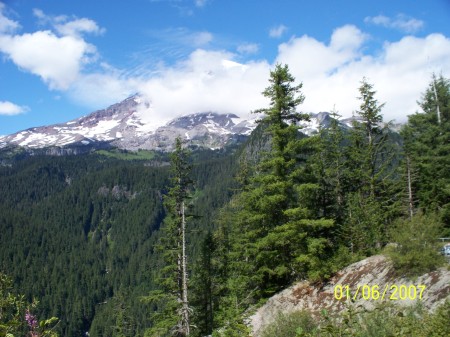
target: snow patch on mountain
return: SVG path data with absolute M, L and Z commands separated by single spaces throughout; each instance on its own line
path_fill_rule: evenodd
M 118 148 L 130 150 L 146 149 L 168 151 L 172 149 L 176 136 L 187 140 L 189 145 L 212 148 L 220 148 L 231 142 L 236 141 L 239 137 L 249 135 L 256 125 L 250 122 L 244 122 L 237 116 L 233 114 L 220 114 L 213 112 L 201 112 L 186 116 L 181 116 L 175 119 L 162 122 L 151 118 L 155 116 L 152 105 L 140 96 L 136 95 L 104 109 L 65 123 L 32 128 L 10 135 L 0 137 L 0 148 L 10 145 L 31 148 L 61 147 L 73 144 L 84 145 L 93 144 L 97 142 L 107 143 Z
M 177 137 L 181 137 L 191 146 L 204 147 L 214 149 L 221 148 L 230 143 L 240 141 L 249 136 L 256 127 L 263 116 L 258 114 L 251 115 L 251 119 L 245 120 L 232 113 L 223 114 L 211 111 L 199 112 L 165 121 L 157 120 L 152 117 L 156 115 L 150 102 L 137 94 L 105 109 L 96 111 L 88 115 L 64 123 L 27 129 L 14 134 L 0 137 L 0 148 L 8 146 L 20 146 L 30 148 L 65 147 L 72 145 L 88 145 L 93 146 L 97 143 L 129 150 L 147 149 L 152 150 L 171 151 Z M 329 113 L 325 112 L 315 114 L 311 112 L 309 121 L 303 121 L 299 123 L 302 132 L 307 135 L 317 134 L 319 127 L 329 127 L 331 120 Z M 352 119 L 340 121 L 343 127 L 351 126 Z

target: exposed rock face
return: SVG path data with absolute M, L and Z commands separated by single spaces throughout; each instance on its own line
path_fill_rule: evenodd
M 31 128 L 6 136 L 0 136 L 0 148 L 11 146 L 20 146 L 31 150 L 42 149 L 51 149 L 48 154 L 55 155 L 63 155 L 60 149 L 76 148 L 77 149 L 66 154 L 72 154 L 88 152 L 93 149 L 112 147 L 129 150 L 146 149 L 150 150 L 171 151 L 176 137 L 180 137 L 192 146 L 211 148 L 221 148 L 231 143 L 245 140 L 257 125 L 253 120 L 247 121 L 233 114 L 221 114 L 213 112 L 202 112 L 176 118 L 168 123 L 159 125 L 157 121 L 153 121 L 143 116 L 143 111 L 151 115 L 150 104 L 142 101 L 139 96 L 135 95 L 105 109 L 96 111 L 86 116 L 65 123 Z
M 139 143 L 139 148 L 150 149 L 164 151 L 171 151 L 176 138 L 179 137 L 186 140 L 189 145 L 198 147 L 215 149 L 221 148 L 230 143 L 242 141 L 251 133 L 256 126 L 253 122 L 243 121 L 237 116 L 233 114 L 220 114 L 212 112 L 205 112 L 180 117 L 173 120 L 164 126 L 158 128 L 148 137 Z M 127 144 L 127 149 L 137 149 L 137 147 L 133 147 Z M 123 147 L 123 141 L 117 143 L 118 147 Z
M 341 300 L 336 300 L 334 291 L 336 285 L 349 286 L 351 298 L 356 297 L 353 306 L 372 310 L 380 301 L 385 288 L 387 287 L 387 291 L 384 297 L 384 301 L 390 301 L 397 305 L 409 306 L 420 301 L 426 308 L 432 311 L 450 298 L 450 271 L 445 268 L 423 275 L 413 281 L 406 279 L 394 277 L 392 265 L 384 256 L 379 255 L 370 257 L 349 266 L 336 274 L 327 284 L 320 286 L 312 285 L 307 282 L 300 282 L 286 289 L 270 298 L 265 305 L 258 309 L 256 313 L 248 319 L 253 331 L 253 337 L 259 337 L 264 327 L 273 322 L 279 313 L 285 314 L 308 309 L 313 315 L 319 315 L 322 309 L 326 309 L 330 314 L 337 313 L 345 309 L 346 298 L 345 289 Z M 417 289 L 416 300 L 406 299 L 401 301 L 399 291 L 394 295 L 395 289 L 390 285 L 402 286 L 415 286 Z M 362 298 L 362 289 L 364 285 L 379 287 L 379 300 L 367 299 Z M 425 289 L 422 294 L 422 299 L 419 299 L 419 285 L 424 285 Z M 388 299 L 392 296 L 397 297 L 398 300 Z M 360 286 L 359 293 L 355 296 L 358 286 Z M 368 294 L 366 290 L 366 298 Z
M 93 150 L 115 147 L 128 150 L 136 150 L 141 149 L 165 151 L 171 151 L 176 137 L 182 137 L 190 146 L 215 149 L 222 148 L 227 145 L 245 140 L 257 126 L 256 121 L 259 117 L 248 120 L 244 120 L 234 114 L 221 114 L 213 112 L 201 112 L 179 117 L 165 124 L 148 118 L 152 113 L 151 103 L 146 102 L 138 95 L 134 95 L 121 102 L 104 109 L 96 111 L 88 115 L 63 123 L 32 128 L 9 135 L 0 136 L 0 148 L 19 146 L 31 151 L 46 149 L 46 154 L 53 155 L 80 154 Z M 300 121 L 301 132 L 307 135 L 312 135 L 318 132 L 319 127 L 328 128 L 332 119 L 327 111 L 315 114 L 310 112 L 310 121 Z M 351 119 L 341 121 L 341 126 L 345 128 L 350 124 Z

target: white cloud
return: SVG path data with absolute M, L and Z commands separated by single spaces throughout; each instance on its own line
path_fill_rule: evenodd
M 403 32 L 409 33 L 413 33 L 418 31 L 422 29 L 424 25 L 424 21 L 407 16 L 403 14 L 398 14 L 395 18 L 391 18 L 383 15 L 379 15 L 374 17 L 366 17 L 364 22 L 381 26 L 388 28 L 391 28 L 399 30 Z
M 358 50 L 363 43 L 364 43 L 368 36 L 362 32 L 356 27 L 352 25 L 345 25 L 334 30 L 331 37 L 330 46 L 333 51 L 340 53 L 345 53 L 350 52 L 350 56 L 354 55 L 355 50 Z
M 331 41 L 329 45 L 320 42 L 313 38 L 306 35 L 299 38 L 293 38 L 279 46 L 279 53 L 276 61 L 289 64 L 294 71 L 302 78 L 314 77 L 318 75 L 324 76 L 336 70 L 355 58 L 360 54 L 359 50 L 366 38 L 364 34 L 354 26 L 346 25 L 335 30 L 331 37 Z
M 279 38 L 287 31 L 287 27 L 286 26 L 281 24 L 282 25 L 275 26 L 277 27 L 272 27 L 269 32 L 269 36 L 273 38 Z
M 292 39 L 287 43 L 280 45 L 277 61 L 289 64 L 291 71 L 296 78 L 304 83 L 304 92 L 306 99 L 301 110 L 313 112 L 328 111 L 336 104 L 336 108 L 345 116 L 349 117 L 359 106 L 357 89 L 363 76 L 367 77 L 377 91 L 377 99 L 381 102 L 386 102 L 383 112 L 386 121 L 394 119 L 401 122 L 406 120 L 406 116 L 418 110 L 416 101 L 420 98 L 428 83 L 432 72 L 441 72 L 447 76 L 450 72 L 450 39 L 440 34 L 432 34 L 424 38 L 405 37 L 398 41 L 385 43 L 382 50 L 378 56 L 365 55 L 363 45 L 365 38 L 363 33 L 354 27 L 350 26 L 344 26 L 334 31 L 329 46 L 308 36 Z M 347 36 L 347 40 L 340 37 Z
M 82 18 L 71 21 L 55 25 L 56 30 L 62 35 L 73 36 L 79 36 L 83 33 L 88 33 L 101 34 L 105 31 L 102 29 L 92 20 L 86 18 Z
M 23 113 L 29 110 L 29 108 L 25 106 L 20 106 L 8 101 L 0 101 L 0 115 L 5 115 L 9 116 L 16 115 Z
M 38 19 L 41 25 L 51 25 L 58 34 L 62 36 L 69 36 L 80 37 L 84 33 L 98 34 L 103 34 L 105 31 L 105 29 L 98 26 L 96 22 L 90 19 L 86 18 L 81 18 L 73 17 L 71 20 L 67 15 L 54 16 L 50 16 L 45 14 L 42 10 L 38 9 L 34 9 L 33 12 L 34 16 Z
M 300 110 L 308 112 L 330 111 L 334 105 L 344 117 L 350 117 L 359 106 L 357 98 L 361 79 L 365 76 L 377 91 L 376 97 L 381 103 L 386 102 L 383 112 L 385 120 L 406 121 L 406 116 L 418 110 L 417 101 L 427 86 L 432 72 L 443 73 L 446 77 L 450 72 L 450 39 L 440 34 L 431 34 L 424 38 L 405 37 L 398 41 L 386 42 L 377 56 L 365 54 L 365 42 L 369 37 L 354 26 L 347 25 L 336 29 L 332 34 L 329 43 L 324 43 L 306 35 L 294 38 L 280 45 L 276 62 L 287 63 L 297 82 L 303 82 L 303 89 L 306 99 Z M 204 111 L 216 111 L 226 113 L 235 113 L 245 118 L 249 116 L 250 111 L 267 106 L 268 100 L 260 94 L 268 84 L 269 71 L 275 65 L 263 60 L 238 63 L 239 55 L 224 51 L 216 51 L 197 49 L 189 55 L 188 59 L 181 60 L 173 66 L 164 66 L 159 69 L 157 75 L 153 74 L 146 78 L 129 77 L 119 72 L 87 76 L 77 81 L 76 90 L 72 94 L 79 100 L 93 102 L 103 94 L 105 101 L 115 102 L 133 92 L 141 92 L 151 103 L 151 109 L 143 113 L 148 120 L 163 122 L 180 115 Z
M 39 9 L 35 9 L 34 14 L 42 24 L 50 23 L 55 31 L 47 30 L 42 30 L 31 33 L 15 34 L 12 29 L 19 25 L 4 24 L 4 30 L 0 29 L 0 51 L 23 71 L 29 72 L 40 77 L 51 89 L 66 90 L 76 81 L 85 65 L 96 60 L 98 56 L 95 46 L 86 42 L 81 36 L 82 33 L 92 33 L 99 34 L 103 31 L 94 21 L 87 19 L 76 19 L 70 20 L 66 16 L 50 17 L 46 15 Z M 0 22 L 6 22 L 2 13 L 0 8 Z
M 266 85 L 270 65 L 265 62 L 254 62 L 243 65 L 236 62 L 226 61 L 235 58 L 233 54 L 226 52 L 198 50 L 191 54 L 187 60 L 179 63 L 176 67 L 163 69 L 159 76 L 142 82 L 138 90 L 146 95 L 152 106 L 152 115 L 148 118 L 166 120 L 180 115 L 204 111 L 215 111 L 223 113 L 235 113 L 244 117 L 249 115 L 250 111 L 266 105 L 268 101 L 260 94 Z
M 259 50 L 259 48 L 258 44 L 252 43 L 244 43 L 246 44 L 242 44 L 237 47 L 237 51 L 242 54 L 254 54 L 258 52 Z
M 404 121 L 407 115 L 419 110 L 416 102 L 428 85 L 432 72 L 441 73 L 446 77 L 450 76 L 450 38 L 440 34 L 431 34 L 425 37 L 408 36 L 396 41 L 386 41 L 376 53 L 368 52 L 366 44 L 369 36 L 355 26 L 347 25 L 334 29 L 328 43 L 306 35 L 295 37 L 279 45 L 278 53 L 274 61 L 263 60 L 238 63 L 244 53 L 250 54 L 258 51 L 258 44 L 244 44 L 237 47 L 237 54 L 221 50 L 206 50 L 214 43 L 214 35 L 206 31 L 195 32 L 184 28 L 150 32 L 162 40 L 158 48 L 171 48 L 175 45 L 173 65 L 162 63 L 155 69 L 143 64 L 143 71 L 120 70 L 96 61 L 98 55 L 95 47 L 87 42 L 81 35 L 89 33 L 99 34 L 102 30 L 90 20 L 72 19 L 62 16 L 51 18 L 53 30 L 43 30 L 32 33 L 15 34 L 18 24 L 3 24 L 9 31 L 0 31 L 0 51 L 23 70 L 40 76 L 50 88 L 63 91 L 75 101 L 90 107 L 100 108 L 140 91 L 152 103 L 146 118 L 153 121 L 164 121 L 180 115 L 202 111 L 214 111 L 226 113 L 234 113 L 247 118 L 250 111 L 267 106 L 268 100 L 260 94 L 268 84 L 269 72 L 276 62 L 287 63 L 298 82 L 303 82 L 306 99 L 300 110 L 307 112 L 329 111 L 334 105 L 347 118 L 360 106 L 357 100 L 359 83 L 364 76 L 373 84 L 380 102 L 387 102 L 383 112 L 386 120 Z M 287 28 L 281 24 L 270 33 L 272 37 L 281 37 Z M 49 17 L 36 10 L 35 15 L 45 24 Z M 85 66 L 89 62 L 97 69 L 89 73 Z M 386 25 L 392 25 L 392 20 L 388 19 Z
M 207 32 L 197 32 L 193 34 L 192 33 L 191 39 L 194 45 L 194 46 L 199 47 L 206 45 L 212 41 L 213 40 L 213 36 L 211 33 Z
M 91 62 L 96 55 L 96 50 L 94 46 L 85 42 L 84 40 L 70 36 L 59 37 L 49 31 L 39 31 L 34 33 L 28 33 L 20 35 L 0 35 L 0 51 L 4 53 L 19 67 L 23 70 L 39 76 L 48 84 L 51 89 L 66 90 L 76 80 L 84 64 Z
M 92 108 L 98 109 L 106 107 L 119 101 L 137 92 L 141 82 L 138 78 L 129 78 L 123 77 L 120 73 L 109 71 L 104 72 L 101 72 L 81 75 L 72 85 L 70 89 L 67 93 L 71 100 Z
M 0 2 L 0 34 L 4 33 L 8 33 L 16 31 L 20 26 L 18 22 L 12 20 L 6 17 L 3 13 L 5 9 L 5 5 L 4 4 Z

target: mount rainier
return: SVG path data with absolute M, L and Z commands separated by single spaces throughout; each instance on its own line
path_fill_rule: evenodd
M 149 108 L 149 104 L 142 101 L 141 96 L 135 95 L 105 109 L 96 111 L 86 116 L 63 123 L 32 128 L 9 135 L 0 137 L 0 148 L 15 146 L 23 147 L 29 149 L 58 148 L 101 148 L 116 147 L 120 149 L 131 150 L 145 149 L 149 150 L 170 151 L 177 136 L 186 140 L 189 145 L 214 149 L 223 147 L 230 143 L 242 141 L 257 127 L 256 118 L 251 120 L 243 120 L 234 114 L 221 114 L 213 112 L 206 112 L 191 114 L 177 118 L 163 125 L 158 125 L 143 118 L 140 110 Z M 327 127 L 331 118 L 325 111 L 317 114 L 311 114 L 310 122 L 304 122 L 302 132 L 308 135 L 318 131 L 319 125 Z

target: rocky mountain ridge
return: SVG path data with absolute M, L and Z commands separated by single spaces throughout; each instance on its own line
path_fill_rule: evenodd
M 47 149 L 48 154 L 59 153 L 62 149 L 66 152 L 85 152 L 89 147 L 94 149 L 112 147 L 134 151 L 141 149 L 163 151 L 171 151 L 176 136 L 186 140 L 189 146 L 215 149 L 222 148 L 231 143 L 239 142 L 247 138 L 256 127 L 258 116 L 250 120 L 244 120 L 233 113 L 223 114 L 212 112 L 200 112 L 176 118 L 163 125 L 149 119 L 150 103 L 146 102 L 138 95 L 134 95 L 121 102 L 104 109 L 96 111 L 88 115 L 63 123 L 32 128 L 9 135 L 0 137 L 0 148 L 11 146 L 19 146 L 30 150 L 37 149 Z M 301 123 L 303 133 L 310 135 L 318 132 L 319 127 L 329 127 L 332 118 L 328 112 L 320 112 L 315 114 L 310 113 L 310 121 Z M 339 121 L 343 127 L 351 127 L 352 117 Z
M 177 118 L 164 125 L 159 125 L 153 121 L 143 118 L 141 110 L 149 108 L 149 103 L 143 101 L 137 94 L 105 109 L 96 111 L 86 116 L 63 123 L 32 128 L 9 135 L 0 137 L 0 148 L 8 146 L 18 146 L 30 149 L 38 149 L 56 147 L 108 146 L 129 150 L 147 149 L 152 150 L 170 151 L 175 138 L 179 136 L 187 140 L 190 145 L 203 147 L 218 148 L 238 139 L 249 135 L 256 126 L 255 121 L 246 121 L 233 114 L 220 114 L 212 112 L 203 112 Z

